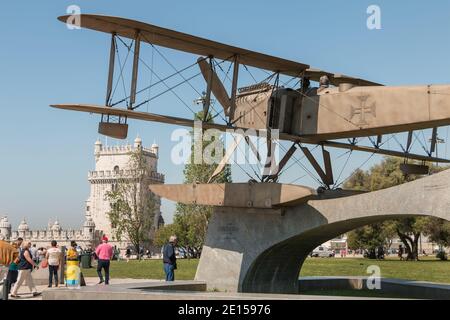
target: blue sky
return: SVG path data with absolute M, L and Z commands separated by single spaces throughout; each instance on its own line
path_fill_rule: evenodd
M 86 30 L 69 30 L 55 18 L 66 13 L 68 5 L 79 5 L 83 13 L 97 13 L 127 17 L 222 42 L 306 63 L 314 67 L 364 78 L 390 85 L 444 83 L 450 82 L 450 3 L 446 1 L 423 2 L 415 1 L 267 1 L 133 1 L 50 1 L 17 1 L 2 2 L 0 13 L 2 32 L 0 51 L 1 150 L 0 155 L 0 215 L 7 214 L 15 227 L 23 216 L 33 228 L 45 226 L 49 218 L 58 217 L 64 227 L 79 227 L 84 215 L 84 202 L 89 194 L 87 171 L 94 168 L 93 145 L 97 137 L 97 117 L 86 114 L 51 109 L 47 105 L 55 103 L 104 103 L 109 43 L 109 35 Z M 166 183 L 181 183 L 183 166 L 170 163 L 170 152 L 175 142 L 170 142 L 170 134 L 176 127 L 145 122 L 130 121 L 129 141 L 139 134 L 147 145 L 157 142 L 160 146 L 159 170 L 166 175 Z M 144 110 L 189 117 L 191 113 L 170 94 L 145 105 Z M 369 30 L 366 26 L 366 9 L 371 3 L 381 7 L 382 30 Z M 142 52 L 144 61 L 153 61 L 152 65 L 163 76 L 173 71 L 148 45 Z M 193 63 L 197 57 L 161 49 L 178 69 Z M 365 153 L 353 155 L 342 176 L 348 174 L 368 157 Z M 184 86 L 176 91 L 193 108 L 192 100 L 198 96 L 191 88 Z M 165 200 L 162 211 L 167 221 L 171 221 L 174 205 Z M 282 181 L 287 182 L 302 175 L 295 165 Z M 246 181 L 245 177 L 239 168 L 232 167 L 234 180 Z M 140 79 L 143 84 L 153 81 L 141 65 Z M 336 160 L 337 169 L 346 161 L 344 156 Z M 307 177 L 296 183 L 313 184 L 312 180 Z M 373 157 L 366 167 L 378 161 L 380 157 Z M 197 78 L 194 83 L 201 90 L 202 82 Z M 445 128 L 440 130 L 440 137 L 445 136 L 447 132 Z M 109 138 L 108 144 L 120 143 Z M 343 152 L 332 152 L 337 157 Z

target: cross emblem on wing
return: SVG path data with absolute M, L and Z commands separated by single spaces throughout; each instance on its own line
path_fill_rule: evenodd
M 367 115 L 371 115 L 374 119 L 376 116 L 376 106 L 375 102 L 373 102 L 369 104 L 367 101 L 369 99 L 369 95 L 364 95 L 362 96 L 358 96 L 360 103 L 359 107 L 357 107 L 351 106 L 351 114 L 350 118 L 352 121 L 355 116 L 359 115 L 358 122 L 354 123 L 361 126 L 367 125 L 369 124 L 367 120 Z

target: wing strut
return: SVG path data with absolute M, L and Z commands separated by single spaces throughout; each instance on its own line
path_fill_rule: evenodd
M 110 102 L 112 92 L 112 88 L 114 75 L 115 55 L 116 49 L 116 44 L 115 33 L 112 33 L 111 42 L 110 54 L 109 65 L 108 80 L 107 85 L 106 102 L 105 106 L 111 106 L 111 100 Z
M 140 48 L 141 36 L 139 31 L 137 31 L 136 34 L 135 41 L 134 56 L 132 73 L 131 88 L 130 99 L 130 103 L 128 107 L 129 110 L 133 110 L 132 106 L 135 102 L 136 96 L 137 80 L 138 74 L 139 56 Z
M 206 122 L 208 115 L 211 102 L 211 96 L 213 77 L 213 71 L 212 58 L 210 55 L 209 60 L 209 65 L 208 72 L 207 77 L 208 75 L 207 84 L 207 89 L 206 94 L 205 103 L 203 107 L 203 122 Z
M 239 57 L 237 54 L 234 59 L 233 72 L 232 86 L 231 93 L 231 99 L 230 101 L 231 103 L 229 115 L 229 121 L 231 121 L 231 119 L 234 119 L 234 115 L 236 108 L 236 97 L 238 80 L 239 66 Z
M 262 177 L 262 182 L 267 182 L 271 181 L 276 182 L 278 179 L 279 175 L 281 171 L 288 162 L 295 152 L 297 150 L 296 143 L 293 143 L 292 145 L 284 156 L 281 160 L 280 162 L 270 174 Z
M 247 144 L 248 144 L 251 150 L 256 157 L 259 163 L 261 161 L 261 157 L 256 147 L 250 139 L 251 138 L 247 135 L 245 135 L 245 140 Z
M 429 155 L 431 158 L 431 155 L 435 152 L 437 140 L 437 127 L 434 127 L 432 133 L 431 143 L 430 148 Z
M 212 180 L 214 178 L 221 173 L 224 169 L 226 164 L 227 164 L 233 153 L 236 149 L 241 141 L 243 137 L 243 135 L 238 135 L 237 137 L 233 139 L 233 142 L 227 150 L 224 156 L 207 182 L 209 184 Z
M 313 167 L 320 177 L 322 181 L 327 187 L 329 189 L 331 184 L 332 186 L 334 182 L 333 177 L 330 156 L 329 152 L 325 150 L 322 145 L 322 150 L 325 167 L 325 171 L 323 170 L 312 154 L 307 147 L 300 146 L 301 149 L 304 154 Z
M 412 129 L 411 131 L 408 132 L 408 135 L 406 148 L 406 152 L 409 153 L 412 143 L 413 133 Z

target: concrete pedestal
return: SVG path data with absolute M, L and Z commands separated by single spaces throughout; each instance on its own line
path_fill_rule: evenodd
M 450 169 L 440 173 L 398 186 L 379 191 L 341 198 L 318 200 L 310 200 L 305 204 L 281 207 L 277 209 L 253 209 L 226 207 L 216 207 L 208 227 L 207 236 L 196 275 L 195 280 L 206 282 L 209 290 L 214 289 L 236 292 L 287 293 L 298 293 L 298 279 L 302 263 L 313 249 L 324 242 L 346 232 L 365 225 L 386 220 L 411 216 L 433 216 L 450 220 Z M 326 197 L 340 196 L 339 191 Z

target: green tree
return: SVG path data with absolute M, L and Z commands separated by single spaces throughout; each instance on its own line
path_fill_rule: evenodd
M 381 163 L 374 166 L 367 172 L 358 169 L 346 183 L 344 187 L 348 189 L 374 191 L 391 187 L 410 181 L 414 180 L 420 177 L 416 175 L 404 175 L 400 168 L 400 164 L 404 162 L 401 158 L 385 157 Z M 392 220 L 370 226 L 376 230 L 383 230 L 383 235 L 387 237 L 385 241 L 395 233 L 405 246 L 407 256 L 407 260 L 418 260 L 418 243 L 421 234 L 425 232 L 428 225 L 432 224 L 431 217 L 409 217 L 407 218 Z M 353 239 L 354 244 L 358 243 L 370 248 L 372 243 L 380 240 L 378 235 L 374 234 L 374 239 L 369 240 L 370 236 L 361 230 L 356 230 L 349 233 L 349 237 Z M 430 175 L 444 169 L 444 167 L 430 166 Z
M 385 223 L 376 223 L 359 228 L 352 231 L 348 233 L 348 237 L 347 239 L 349 248 L 354 250 L 359 249 L 366 249 L 368 253 L 368 257 L 372 259 L 376 259 L 376 249 L 380 247 L 389 247 L 391 243 L 394 232 L 389 228 L 387 228 Z
M 154 222 L 157 200 L 155 196 L 148 191 L 151 182 L 150 167 L 145 158 L 143 153 L 142 148 L 138 148 L 130 153 L 130 158 L 127 169 L 128 174 L 120 178 L 114 186 L 112 190 L 106 193 L 106 199 L 109 200 L 111 209 L 108 214 L 115 237 L 120 241 L 125 238 L 131 242 L 135 249 L 140 260 L 140 248 L 143 243 L 150 241 L 157 227 Z
M 171 235 L 178 234 L 177 225 L 173 224 L 168 224 L 163 226 L 156 231 L 153 241 L 154 245 L 161 247 L 166 243 Z
M 173 224 L 175 225 L 172 230 L 176 232 L 179 245 L 183 247 L 190 247 L 200 254 L 205 239 L 209 220 L 211 216 L 213 207 L 209 206 L 177 203 Z M 211 177 L 216 168 L 217 164 L 207 164 L 203 158 L 201 163 L 195 163 L 194 158 L 194 143 L 201 143 L 201 147 L 202 153 L 210 143 L 221 143 L 221 150 L 224 151 L 223 142 L 214 140 L 210 141 L 196 141 L 192 139 L 193 143 L 191 148 L 192 152 L 190 162 L 184 167 L 184 183 L 208 183 L 209 178 Z M 220 183 L 231 182 L 231 169 L 229 165 L 226 165 L 223 171 L 214 178 L 211 182 L 216 183 Z M 199 112 L 194 116 L 198 120 L 203 119 L 203 112 Z M 213 123 L 213 121 L 210 115 L 207 118 L 207 122 Z M 213 158 L 216 155 L 212 154 Z
M 436 217 L 430 217 L 430 222 L 425 227 L 424 234 L 429 237 L 432 242 L 434 242 L 443 247 L 447 247 L 450 246 L 450 222 Z
M 433 242 L 438 243 L 440 251 L 437 256 L 442 260 L 446 260 L 447 258 L 445 253 L 443 249 L 445 247 L 450 247 L 450 222 L 439 218 L 433 217 L 428 218 L 430 222 L 425 227 L 424 234 Z

